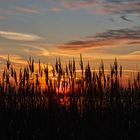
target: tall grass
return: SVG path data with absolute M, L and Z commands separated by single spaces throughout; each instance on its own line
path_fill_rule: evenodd
M 42 64 L 39 59 L 37 66 L 32 57 L 27 60 L 27 65 L 18 71 L 11 62 L 9 56 L 3 71 L 0 83 L 0 135 L 0 139 L 19 139 L 45 139 L 69 139 L 121 139 L 134 139 L 140 136 L 139 130 L 140 126 L 140 103 L 140 71 L 133 78 L 129 77 L 128 84 L 124 85 L 124 78 L 123 67 L 118 62 L 116 58 L 110 66 L 110 70 L 106 73 L 103 60 L 101 60 L 98 70 L 90 66 L 91 62 L 83 63 L 84 59 L 80 53 L 80 57 L 78 65 L 80 66 L 80 71 L 78 74 L 77 63 L 74 58 L 70 60 L 64 65 L 61 60 L 60 57 L 56 59 L 55 65 L 50 69 L 50 64 Z
M 11 63 L 8 55 L 6 66 L 3 71 L 3 75 L 2 80 L 0 84 L 0 106 L 4 108 L 12 108 L 16 110 L 24 109 L 41 108 L 43 107 L 45 109 L 52 108 L 56 105 L 61 106 L 65 106 L 68 110 L 74 106 L 78 109 L 80 114 L 89 109 L 99 109 L 97 108 L 103 109 L 107 108 L 118 107 L 125 108 L 126 106 L 130 108 L 136 107 L 139 101 L 140 93 L 139 94 L 140 88 L 140 73 L 138 72 L 136 77 L 130 82 L 128 82 L 128 86 L 123 86 L 122 80 L 123 78 L 123 67 L 119 65 L 115 57 L 114 63 L 110 66 L 110 73 L 106 74 L 105 72 L 103 59 L 101 61 L 98 72 L 92 69 L 89 62 L 84 66 L 82 55 L 80 53 L 80 62 L 79 62 L 81 70 L 81 77 L 76 71 L 76 63 L 74 58 L 71 60 L 64 66 L 61 61 L 60 57 L 56 58 L 56 62 L 51 71 L 48 64 L 44 65 L 44 69 L 39 59 L 38 68 L 35 68 L 34 60 L 30 57 L 28 61 L 26 66 L 18 72 L 16 70 Z M 34 71 L 37 69 L 37 72 Z

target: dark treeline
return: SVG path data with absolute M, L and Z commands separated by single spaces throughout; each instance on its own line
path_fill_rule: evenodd
M 47 64 L 43 66 L 39 60 L 37 69 L 33 58 L 29 58 L 26 66 L 18 72 L 16 70 L 11 63 L 9 57 L 3 72 L 0 84 L 0 139 L 8 139 L 12 140 L 27 139 L 96 139 L 140 139 L 140 73 L 138 72 L 134 79 L 129 80 L 127 86 L 123 84 L 123 67 L 118 65 L 117 59 L 115 59 L 113 64 L 110 67 L 110 72 L 106 75 L 103 61 L 101 61 L 98 72 L 91 69 L 89 62 L 84 66 L 82 55 L 80 55 L 80 60 L 79 62 L 81 70 L 81 75 L 77 74 L 75 59 L 70 60 L 67 65 L 62 65 L 61 59 L 56 59 L 56 63 L 52 68 Z

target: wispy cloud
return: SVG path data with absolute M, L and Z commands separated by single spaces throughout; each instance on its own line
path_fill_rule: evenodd
M 72 9 L 72 10 L 74 9 L 89 8 L 93 9 L 93 13 L 96 12 L 106 14 L 138 14 L 139 16 L 140 12 L 140 1 L 138 0 L 61 0 L 55 1 L 57 0 L 52 0 L 54 5 L 55 5 L 54 3 L 56 2 L 56 5 L 60 7 L 62 7 L 66 9 Z
M 11 40 L 24 41 L 35 41 L 43 39 L 40 37 L 40 36 L 32 34 L 21 33 L 15 32 L 1 31 L 0 32 L 0 37 Z
M 40 46 L 33 46 L 33 48 L 38 50 L 39 53 L 37 54 L 40 56 L 49 56 L 50 54 L 50 52 L 46 49 Z
M 93 38 L 94 37 L 104 39 L 120 39 L 118 40 L 122 39 L 137 40 L 139 40 L 140 38 L 140 27 L 135 27 L 131 28 L 130 29 L 128 28 L 120 29 L 112 30 L 108 30 L 104 32 L 98 33 L 97 34 L 93 36 L 89 36 L 89 38 Z
M 45 48 L 41 45 L 39 44 L 34 45 L 32 44 L 21 44 L 19 45 L 24 47 L 24 50 L 25 52 L 31 54 L 29 55 L 33 54 L 37 56 L 49 56 L 50 54 L 50 52 Z
M 102 4 L 102 5 L 105 9 L 106 10 L 109 12 L 114 13 L 127 13 L 125 14 L 132 13 L 140 13 L 140 1 L 138 0 L 132 0 L 134 1 L 130 0 L 114 0 L 116 1 L 112 0 L 101 0 L 103 1 Z
M 18 12 L 20 13 L 31 14 L 36 14 L 48 11 L 51 11 L 56 13 L 62 11 L 62 10 L 87 9 L 88 13 L 92 13 L 107 14 L 119 14 L 123 15 L 132 14 L 137 14 L 138 17 L 140 14 L 140 1 L 138 0 L 47 0 L 48 3 L 49 1 L 50 10 L 46 9 L 43 9 L 43 6 L 39 8 L 40 7 L 28 6 L 22 7 L 18 6 L 12 9 L 0 9 L 0 13 L 8 15 L 15 14 Z M 123 20 L 128 21 L 128 20 L 131 21 L 125 16 L 121 16 Z M 45 0 L 40 0 L 40 4 L 44 4 Z
M 45 8 L 36 6 L 26 6 L 20 7 L 22 6 L 15 5 L 15 7 L 1 8 L 0 9 L 0 17 L 4 17 L 16 15 L 21 14 L 29 15 L 30 13 L 30 15 L 33 14 L 39 14 L 43 13 L 47 11 Z
M 57 50 L 59 49 L 55 49 L 51 51 L 50 51 L 46 48 L 48 48 L 48 45 L 46 44 L 35 44 L 37 45 L 31 44 L 20 44 L 20 46 L 24 47 L 23 51 L 25 51 L 30 57 L 30 55 L 33 56 L 41 57 L 52 56 L 62 56 L 66 57 L 71 56 L 72 57 L 74 53 L 70 54 L 70 52 L 66 54 L 65 52 L 60 50 L 61 49 Z M 79 56 L 79 53 L 78 54 Z
M 41 13 L 41 9 L 33 7 L 18 7 L 15 9 L 17 12 L 26 13 L 37 14 Z
M 134 27 L 131 29 L 127 29 L 129 28 L 124 29 L 108 30 L 104 32 L 98 33 L 97 33 L 94 35 L 86 37 L 85 40 L 82 40 L 72 41 L 57 47 L 61 50 L 76 50 L 78 51 L 82 49 L 87 49 L 103 47 L 109 47 L 123 45 L 130 45 L 134 43 L 135 43 L 139 44 L 140 40 L 140 27 Z
M 139 51 L 135 51 L 129 54 L 134 55 L 139 55 L 140 57 L 140 49 Z
M 127 44 L 131 45 L 136 45 L 140 44 L 140 41 L 132 41 Z
M 101 47 L 112 46 L 116 44 L 117 43 L 113 40 L 108 41 L 108 40 L 103 39 L 101 40 L 92 40 L 86 41 L 88 40 L 82 41 L 75 41 L 59 46 L 58 47 L 58 48 L 64 51 L 70 50 L 73 51 L 71 50 L 76 51 L 77 51 L 85 49 L 97 48 Z
M 73 9 L 80 8 L 91 7 L 95 5 L 97 5 L 98 1 L 96 0 L 73 0 L 75 1 L 71 0 L 58 0 L 62 3 L 61 4 L 64 8 Z

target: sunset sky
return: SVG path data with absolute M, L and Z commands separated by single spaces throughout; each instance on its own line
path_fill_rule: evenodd
M 140 0 L 0 0 L 0 64 L 6 59 L 8 54 L 10 55 L 11 59 L 14 63 L 22 63 L 31 56 L 36 59 L 40 58 L 42 62 L 52 63 L 55 59 L 56 56 L 61 56 L 64 61 L 74 56 L 76 59 L 81 52 L 85 58 L 91 60 L 99 60 L 101 59 L 108 60 L 108 63 L 116 57 L 117 57 L 124 66 L 128 69 L 140 69 Z

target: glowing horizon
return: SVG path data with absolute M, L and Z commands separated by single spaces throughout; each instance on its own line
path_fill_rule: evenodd
M 140 28 L 139 24 L 140 20 L 140 11 L 139 0 L 132 0 L 134 1 L 126 0 L 122 1 L 104 0 L 74 0 L 30 0 L 30 2 L 27 0 L 21 1 L 23 0 L 0 0 L 0 64 L 3 64 L 7 58 L 7 54 L 11 56 L 11 60 L 13 63 L 24 64 L 27 59 L 31 56 L 37 61 L 39 59 L 44 63 L 51 63 L 53 64 L 56 57 L 60 56 L 63 61 L 65 62 L 74 57 L 78 60 L 80 52 L 86 60 L 97 63 L 97 61 L 103 59 L 108 66 L 111 59 L 113 61 L 116 56 L 120 63 L 124 65 L 125 69 L 131 70 L 140 69 Z M 106 62 L 107 59 L 109 62 Z

